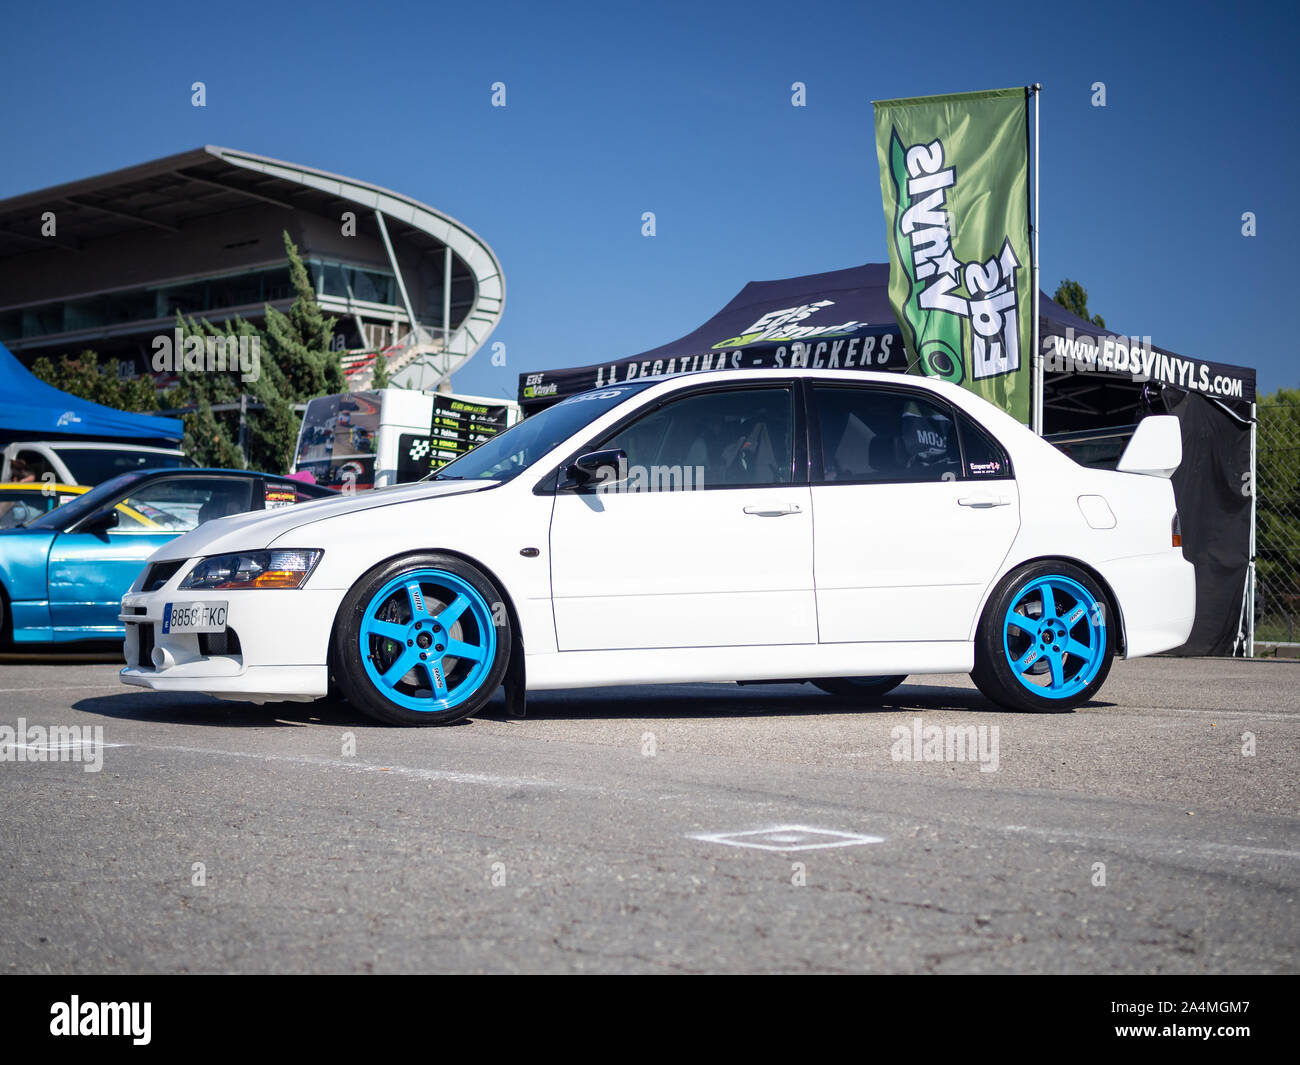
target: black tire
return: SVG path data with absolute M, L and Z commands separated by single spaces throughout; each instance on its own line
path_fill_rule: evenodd
M 332 651 L 334 673 L 347 700 L 367 715 L 388 725 L 433 726 L 452 724 L 482 709 L 500 686 L 507 667 L 513 636 L 503 597 L 491 580 L 474 566 L 451 555 L 423 553 L 387 561 L 364 575 L 343 600 L 336 623 Z M 451 617 L 462 597 L 466 603 L 451 622 L 438 623 Z M 410 660 L 410 668 L 399 676 L 396 671 L 403 660 Z M 458 659 L 450 649 L 463 646 L 468 654 Z M 446 697 L 439 697 L 437 683 L 441 683 Z M 384 633 L 374 631 L 382 624 Z
M 824 692 L 835 696 L 865 698 L 879 698 L 901 685 L 906 679 L 906 675 L 846 678 L 830 678 L 814 679 L 809 682 Z
M 1026 565 L 1005 577 L 987 603 L 975 639 L 975 666 L 970 675 L 981 692 L 994 703 L 1012 710 L 1032 712 L 1063 712 L 1087 703 L 1105 682 L 1113 661 L 1118 619 L 1114 617 L 1106 594 L 1093 577 L 1079 567 L 1063 562 L 1039 562 Z M 1046 583 L 1051 594 L 1051 615 L 1041 589 Z M 1007 624 L 1010 613 L 1024 620 Z M 1026 668 L 1015 668 L 1028 661 Z

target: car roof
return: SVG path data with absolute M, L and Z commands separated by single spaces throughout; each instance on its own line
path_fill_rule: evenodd
M 941 379 L 894 371 L 801 367 L 744 367 L 733 369 L 708 369 L 640 376 L 587 389 L 583 392 L 596 392 L 637 384 L 650 386 L 682 381 L 694 383 L 710 383 L 717 381 L 811 378 L 864 383 L 903 385 L 941 393 L 966 391 Z

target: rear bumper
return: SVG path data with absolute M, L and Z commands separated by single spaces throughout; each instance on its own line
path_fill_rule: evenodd
M 1195 618 L 1196 594 L 1195 569 L 1178 551 L 1172 550 L 1166 553 L 1115 560 L 1096 566 L 1115 594 L 1124 625 L 1126 658 L 1134 658 L 1154 654 L 1181 646 L 1189 638 Z

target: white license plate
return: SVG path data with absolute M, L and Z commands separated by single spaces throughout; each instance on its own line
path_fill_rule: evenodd
M 196 602 L 166 603 L 163 615 L 162 634 L 185 633 L 208 633 L 221 632 L 226 630 L 227 602 Z

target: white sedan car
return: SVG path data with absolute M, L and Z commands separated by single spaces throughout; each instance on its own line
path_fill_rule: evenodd
M 1176 419 L 1156 416 L 1141 423 L 1116 472 L 1084 469 L 987 402 L 938 380 L 859 372 L 743 369 L 636 381 L 571 397 L 501 434 L 421 483 L 212 521 L 160 548 L 123 601 L 127 684 L 253 700 L 315 699 L 337 687 L 366 714 L 396 725 L 443 725 L 475 713 L 505 684 L 508 711 L 521 714 L 526 690 L 674 682 L 808 680 L 837 695 L 879 696 L 911 674 L 970 672 L 983 694 L 1005 707 L 1032 711 L 1065 709 L 1088 701 L 1104 682 L 1114 656 L 1142 657 L 1185 643 L 1194 615 L 1194 568 L 1184 559 L 1170 478 L 1182 455 Z

